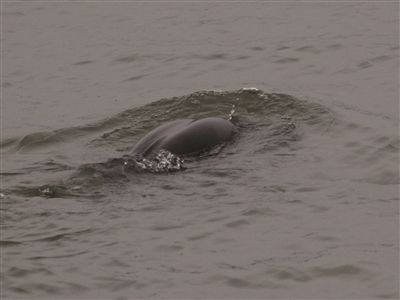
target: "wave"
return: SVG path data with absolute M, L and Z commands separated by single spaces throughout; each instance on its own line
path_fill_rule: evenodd
M 83 186 L 97 187 L 106 183 L 128 181 L 139 173 L 167 173 L 191 167 L 194 161 L 219 154 L 223 157 L 235 155 L 235 165 L 253 156 L 269 152 L 284 156 L 290 156 L 292 151 L 296 149 L 297 142 L 302 140 L 306 134 L 322 133 L 330 128 L 335 119 L 333 112 L 319 104 L 299 99 L 290 95 L 278 93 L 266 93 L 253 87 L 234 91 L 201 91 L 183 96 L 162 99 L 144 106 L 132 108 L 106 119 L 87 125 L 60 129 L 50 132 L 33 133 L 23 137 L 8 139 L 1 142 L 1 149 L 8 154 L 19 153 L 34 153 L 44 150 L 51 154 L 54 149 L 61 151 L 69 142 L 87 156 L 91 152 L 100 153 L 97 163 L 95 157 L 91 157 L 95 162 L 80 162 L 71 176 L 61 183 L 24 187 L 19 186 L 7 191 L 26 196 L 65 197 L 75 196 L 80 193 L 88 197 L 89 195 L 82 190 Z M 187 118 L 198 119 L 212 116 L 230 119 L 239 130 L 232 142 L 213 149 L 197 158 L 185 160 L 166 151 L 160 152 L 151 160 L 129 156 L 129 151 L 142 136 L 152 129 L 168 121 Z M 50 169 L 46 160 L 41 167 L 36 161 L 30 171 L 51 172 L 59 172 L 65 168 Z M 123 154 L 119 157 L 104 159 L 109 153 L 110 149 Z M 67 165 L 70 171 L 72 164 L 62 162 L 60 165 Z M 59 164 L 49 157 L 52 164 Z

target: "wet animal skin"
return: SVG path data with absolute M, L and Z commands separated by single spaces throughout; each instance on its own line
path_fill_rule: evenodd
M 132 151 L 132 155 L 138 155 L 144 157 L 148 157 L 160 150 L 166 150 L 177 155 L 191 155 L 199 153 L 231 139 L 236 131 L 234 126 L 230 121 L 220 118 L 212 117 L 197 120 L 189 119 L 184 119 L 172 121 L 164 124 L 152 130 L 140 140 L 134 147 Z

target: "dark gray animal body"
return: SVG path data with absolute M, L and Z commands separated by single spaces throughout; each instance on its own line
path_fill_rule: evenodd
M 139 155 L 145 157 L 150 156 L 160 150 L 166 150 L 177 155 L 189 155 L 198 153 L 211 148 L 215 146 L 231 139 L 235 131 L 235 127 L 230 121 L 220 118 L 214 117 L 210 117 L 198 120 L 186 119 L 172 121 L 162 125 L 154 129 L 142 138 L 135 146 L 132 151 L 132 155 Z

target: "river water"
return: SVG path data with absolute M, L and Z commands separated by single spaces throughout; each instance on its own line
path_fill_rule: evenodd
M 219 2 L 151 2 L 10 1 L 2 3 L 1 204 L 1 299 L 60 299 L 211 299 L 352 299 L 399 298 L 399 286 L 399 5 L 397 1 Z M 130 150 L 141 137 L 155 127 L 171 120 L 212 116 L 227 117 L 234 106 L 233 120 L 238 132 L 232 141 L 199 157 L 186 159 L 181 170 L 129 168 Z

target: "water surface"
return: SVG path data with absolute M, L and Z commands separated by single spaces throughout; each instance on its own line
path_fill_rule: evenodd
M 399 298 L 399 200 L 398 73 L 399 29 L 398 2 L 256 3 L 157 3 L 9 2 L 2 4 L 3 52 L 1 167 L 1 296 L 6 299 L 105 298 L 109 299 L 156 298 L 284 299 L 293 298 Z M 150 130 L 170 120 L 214 116 L 227 118 L 233 104 L 235 108 L 233 121 L 239 132 L 232 141 L 197 158 L 186 158 L 183 169 L 157 172 L 126 167 L 132 146 Z

